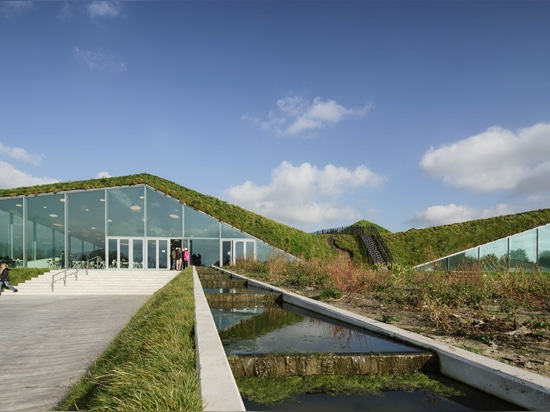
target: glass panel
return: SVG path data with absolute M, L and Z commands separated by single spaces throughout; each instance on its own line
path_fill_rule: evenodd
M 246 243 L 245 241 L 245 258 L 249 260 L 254 260 L 255 258 L 255 242 L 251 241 L 247 241 Z
M 536 228 L 510 237 L 510 254 L 509 256 L 510 268 L 520 268 L 522 267 L 530 270 L 536 262 L 537 235 Z
M 0 199 L 0 260 L 12 267 L 19 267 L 23 266 L 23 198 Z
M 111 268 L 117 268 L 118 266 L 118 243 L 117 239 L 109 239 L 108 246 L 109 260 L 108 260 L 110 269 Z
M 449 270 L 469 270 L 477 266 L 478 262 L 478 248 L 474 248 L 451 256 L 449 256 L 448 267 Z
M 485 245 L 480 246 L 480 261 L 481 269 L 490 271 L 503 270 L 507 270 L 508 246 L 508 238 L 504 238 L 494 242 L 489 243 Z
M 120 239 L 119 242 L 119 246 L 120 268 L 129 268 L 129 239 Z
M 144 186 L 115 189 L 107 189 L 107 236 L 144 236 Z
M 244 258 L 244 242 L 240 241 L 236 241 L 235 244 L 235 262 L 239 260 L 245 259 Z
M 133 242 L 133 264 L 132 266 L 134 269 L 143 268 L 143 241 L 140 239 L 134 239 Z
M 222 266 L 226 265 L 230 265 L 232 261 L 231 262 L 232 248 L 232 241 L 223 241 L 222 244 L 222 255 L 223 261 Z
M 185 221 L 184 236 L 191 238 L 195 237 L 204 238 L 214 238 L 218 239 L 220 230 L 218 221 L 202 212 L 200 212 L 188 207 L 184 207 L 184 217 Z
M 219 266 L 220 252 L 220 245 L 218 240 L 198 239 L 193 239 L 189 241 L 190 246 L 189 247 L 190 253 L 201 257 L 202 265 L 208 266 L 213 265 Z
M 150 239 L 147 243 L 147 268 L 150 269 L 156 269 L 157 265 L 157 241 L 154 239 Z
M 92 250 L 92 245 L 77 237 L 71 236 L 69 238 L 69 256 L 68 254 L 69 262 L 69 267 L 80 268 L 84 268 L 87 257 L 86 251 Z
M 167 269 L 168 267 L 168 240 L 162 239 L 160 240 L 159 241 L 159 269 Z
M 221 237 L 224 238 L 247 238 L 249 239 L 253 237 L 239 230 L 224 223 L 221 223 Z
M 70 252 L 71 256 L 80 255 L 77 260 L 87 260 L 99 255 L 103 261 L 105 258 L 105 190 L 90 190 L 90 191 L 67 193 L 67 210 L 68 230 L 71 240 L 70 245 L 71 247 Z M 83 241 L 78 243 L 77 239 Z
M 154 237 L 182 237 L 182 206 L 179 202 L 156 191 L 146 187 L 147 210 L 147 236 Z
M 538 239 L 538 245 L 539 249 L 538 254 L 538 263 L 541 267 L 543 271 L 550 271 L 550 225 L 539 228 Z
M 57 237 L 55 232 L 62 233 L 64 226 L 64 195 L 56 194 L 52 195 L 44 195 L 26 198 L 27 211 L 26 234 L 26 251 L 27 267 L 33 267 L 50 268 L 54 259 L 58 260 L 64 248 L 63 235 Z

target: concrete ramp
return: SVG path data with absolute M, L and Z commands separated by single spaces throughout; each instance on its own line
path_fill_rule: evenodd
M 76 279 L 67 279 L 67 285 L 59 284 L 51 291 L 51 273 L 17 286 L 18 294 L 5 289 L 0 298 L 0 345 L 2 349 L 2 364 L 0 372 L 0 411 L 52 411 L 69 391 L 156 290 L 160 289 L 176 275 L 177 271 L 105 271 L 97 270 Z M 152 277 L 156 281 L 149 283 L 146 277 Z

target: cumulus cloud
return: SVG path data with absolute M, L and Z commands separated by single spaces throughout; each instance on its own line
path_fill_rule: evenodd
M 42 155 L 33 154 L 22 148 L 5 146 L 0 142 L 0 152 L 6 157 L 15 160 L 20 161 L 34 165 L 40 165 L 41 161 L 43 157 Z
M 436 149 L 432 147 L 425 153 L 419 165 L 429 176 L 442 178 L 445 183 L 451 186 L 481 192 L 508 191 L 515 194 L 522 193 L 534 194 L 550 190 L 550 123 L 539 123 L 519 130 L 515 132 L 496 126 L 490 128 L 482 133 Z
M 271 183 L 265 186 L 261 186 L 249 181 L 239 186 L 232 187 L 224 192 L 227 200 L 259 214 L 290 225 L 307 230 L 322 222 L 330 226 L 330 222 L 358 220 L 362 218 L 360 213 L 352 207 L 339 205 L 337 199 L 347 193 L 360 188 L 368 187 L 372 188 L 380 186 L 385 182 L 385 178 L 373 172 L 364 165 L 359 166 L 352 170 L 327 164 L 322 170 L 308 163 L 295 166 L 285 160 L 272 173 Z
M 516 209 L 507 204 L 500 204 L 492 208 L 478 209 L 463 205 L 457 205 L 453 203 L 446 205 L 440 205 L 432 206 L 416 214 L 410 222 L 412 226 L 418 228 L 436 226 L 487 218 L 509 214 L 517 213 Z
M 333 100 L 325 100 L 320 97 L 316 97 L 313 102 L 296 95 L 288 96 L 277 101 L 277 109 L 271 110 L 268 114 L 267 119 L 263 120 L 254 117 L 248 114 L 243 115 L 243 119 L 251 121 L 259 125 L 262 129 L 273 131 L 278 135 L 283 136 L 289 136 L 312 137 L 316 131 L 336 124 L 347 118 L 354 116 L 363 116 L 371 109 L 371 105 L 367 104 L 360 108 L 347 108 Z
M 102 171 L 97 174 L 96 178 L 108 178 L 112 177 L 109 173 L 105 171 Z
M 91 18 L 113 18 L 119 15 L 121 10 L 119 1 L 92 1 L 87 7 L 88 12 Z
M 104 54 L 100 52 L 96 52 L 88 50 L 83 50 L 77 47 L 73 47 L 73 55 L 79 60 L 87 64 L 90 70 L 104 70 L 110 72 L 123 72 L 127 70 L 127 67 L 125 63 L 117 62 L 113 56 L 109 56 Z
M 4 161 L 0 161 L 0 167 L 2 171 L 0 175 L 0 188 L 4 189 L 29 186 L 39 185 L 53 183 L 57 183 L 59 180 L 47 177 L 34 177 L 17 169 L 12 165 Z
M 0 1 L 0 14 L 4 15 L 4 17 L 9 18 L 15 17 L 15 16 L 23 14 L 29 10 L 33 9 L 33 2 L 31 1 L 17 0 L 19 1 Z

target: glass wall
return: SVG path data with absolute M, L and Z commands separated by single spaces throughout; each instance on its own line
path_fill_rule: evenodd
M 19 267 L 23 265 L 24 250 L 23 241 L 23 197 L 17 198 L 5 199 L 0 202 L 0 259 L 4 262 L 8 263 L 10 266 Z
M 457 270 L 474 265 L 479 265 L 480 270 L 495 271 L 535 270 L 550 271 L 550 225 L 546 225 L 523 232 L 461 252 L 422 265 L 416 266 L 417 270 Z
M 12 266 L 43 267 L 54 269 L 61 269 L 69 267 L 89 267 L 123 269 L 170 269 L 170 251 L 176 245 L 189 248 L 192 263 L 198 265 L 226 265 L 228 255 L 232 264 L 237 259 L 245 258 L 266 260 L 270 255 L 282 252 L 235 228 L 189 207 L 174 199 L 146 185 L 87 190 L 0 199 L 0 260 L 7 262 Z

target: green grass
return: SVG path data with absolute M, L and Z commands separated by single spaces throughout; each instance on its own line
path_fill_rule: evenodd
M 299 377 L 278 377 L 274 378 L 264 377 L 245 377 L 237 378 L 237 384 L 243 395 L 250 400 L 262 404 L 273 404 L 276 411 L 277 403 L 289 398 L 291 399 L 299 395 L 316 393 L 345 394 L 353 393 L 365 395 L 374 395 L 383 396 L 383 392 L 395 390 L 412 392 L 418 390 L 439 394 L 443 396 L 459 396 L 464 395 L 460 390 L 448 385 L 442 381 L 419 372 L 410 374 L 388 375 L 374 375 L 352 376 L 326 375 Z
M 15 286 L 28 280 L 38 276 L 50 270 L 46 268 L 10 268 L 9 272 L 10 276 L 10 284 Z
M 178 410 L 197 411 L 202 409 L 198 379 L 196 371 L 196 356 L 194 344 L 194 307 L 192 269 L 188 268 L 157 293 L 143 306 L 126 327 L 94 364 L 87 374 L 76 384 L 63 402 L 58 406 L 57 410 Z
M 6 197 L 78 190 L 95 189 L 146 184 L 176 199 L 194 209 L 202 211 L 215 218 L 258 238 L 271 245 L 300 258 L 332 259 L 336 252 L 331 250 L 328 243 L 328 235 L 310 234 L 267 218 L 211 196 L 205 195 L 162 178 L 145 173 L 126 176 L 95 179 L 0 190 L 0 197 Z M 361 220 L 352 226 L 375 226 L 387 244 L 397 264 L 404 266 L 413 266 L 542 225 L 550 223 L 550 208 L 527 212 L 423 229 L 411 229 L 405 232 L 394 233 L 372 222 Z M 334 235 L 334 241 L 337 246 L 352 253 L 355 262 L 365 262 L 366 258 L 362 253 L 356 239 L 349 235 Z

